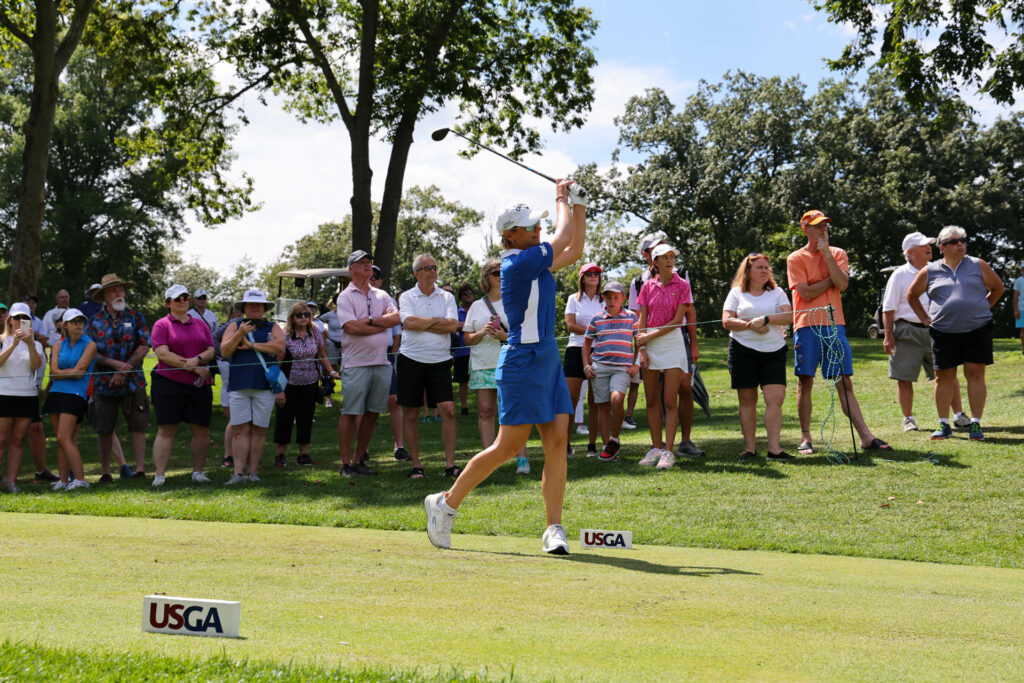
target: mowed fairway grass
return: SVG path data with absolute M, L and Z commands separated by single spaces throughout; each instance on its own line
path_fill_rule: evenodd
M 693 435 L 709 456 L 662 473 L 634 465 L 649 446 L 641 397 L 636 414 L 642 429 L 626 433 L 618 464 L 583 458 L 587 437 L 574 436 L 578 457 L 570 461 L 565 520 L 574 554 L 566 562 L 541 555 L 540 443 L 530 442 L 533 474 L 518 478 L 507 464 L 467 500 L 458 517 L 452 552 L 434 551 L 424 535 L 423 495 L 446 488 L 438 423 L 420 425 L 427 480 L 409 481 L 407 464 L 394 461 L 385 416 L 370 448 L 380 477 L 343 479 L 338 475 L 337 409 L 318 408 L 312 453 L 318 465 L 299 469 L 292 444 L 287 469 L 273 468 L 273 447 L 268 443 L 260 483 L 227 489 L 221 468 L 223 418 L 215 416 L 209 468 L 215 484 L 199 488 L 190 483 L 186 429 L 179 437 L 167 486 L 155 491 L 147 481 L 127 481 L 70 496 L 31 484 L 29 465 L 23 467 L 22 494 L 0 496 L 0 511 L 58 515 L 0 514 L 0 530 L 10 580 L 0 583 L 0 636 L 24 645 L 4 647 L 4 660 L 30 645 L 70 648 L 76 658 L 98 650 L 196 658 L 213 667 L 202 677 L 258 678 L 264 662 L 319 666 L 365 675 L 462 676 L 588 679 L 711 677 L 1003 678 L 1021 676 L 1024 541 L 1024 363 L 1017 340 L 997 340 L 984 423 L 987 442 L 968 443 L 965 432 L 946 442 L 928 441 L 935 421 L 930 382 L 919 381 L 916 411 L 923 432 L 905 434 L 880 341 L 854 340 L 855 388 L 869 424 L 896 452 L 864 454 L 848 466 L 831 463 L 817 431 L 829 409 L 828 390 L 820 379 L 815 390 L 814 434 L 819 453 L 788 464 L 737 464 L 742 445 L 725 363 L 725 340 L 703 340 L 701 368 L 712 399 L 712 418 L 698 415 Z M 243 641 L 211 641 L 140 633 L 141 596 L 151 592 L 243 600 Z M 638 550 L 593 552 L 577 548 L 580 528 L 632 530 Z M 792 381 L 784 409 L 783 446 L 794 454 L 799 432 Z M 475 415 L 459 418 L 459 463 L 478 448 Z M 833 447 L 851 454 L 850 430 L 837 405 Z M 82 431 L 88 479 L 99 477 L 94 438 Z M 257 668 L 218 670 L 219 654 Z M 233 525 L 113 518 L 152 518 L 257 524 Z

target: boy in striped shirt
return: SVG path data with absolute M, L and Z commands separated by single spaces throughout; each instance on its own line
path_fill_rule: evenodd
M 604 286 L 602 293 L 605 304 L 605 313 L 593 318 L 587 328 L 582 352 L 585 372 L 592 386 L 600 433 L 605 445 L 600 456 L 601 462 L 618 460 L 619 436 L 624 416 L 623 404 L 630 387 L 630 379 L 640 371 L 636 361 L 636 347 L 635 342 L 638 320 L 635 314 L 622 308 L 625 301 L 625 289 L 619 282 L 611 281 Z

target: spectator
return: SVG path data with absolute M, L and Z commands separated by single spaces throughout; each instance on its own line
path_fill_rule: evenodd
M 787 256 L 787 271 L 789 287 L 793 290 L 795 370 L 798 379 L 798 411 L 802 439 L 797 451 L 801 454 L 814 453 L 810 432 L 814 376 L 820 364 L 824 379 L 833 380 L 840 377 L 836 391 L 843 411 L 850 419 L 860 438 L 863 450 L 892 450 L 888 443 L 874 436 L 866 424 L 854 393 L 852 381 L 852 352 L 846 337 L 841 295 L 849 286 L 849 271 L 847 254 L 844 250 L 829 245 L 828 231 L 831 220 L 820 211 L 812 210 L 804 213 L 799 222 L 808 244 Z M 830 306 L 842 360 L 826 358 L 823 335 L 830 333 L 828 305 Z
M 428 408 L 438 408 L 442 422 L 442 437 L 445 453 L 445 477 L 457 478 L 461 471 L 454 462 L 457 429 L 451 379 L 451 367 L 450 334 L 457 329 L 458 318 L 454 296 L 436 287 L 437 265 L 431 254 L 419 254 L 413 260 L 413 270 L 417 284 L 399 297 L 400 320 L 403 326 L 403 336 L 398 359 L 399 390 L 398 400 L 403 409 L 404 431 L 413 467 L 410 473 L 411 478 L 424 478 L 424 472 L 419 456 L 419 414 L 424 402 L 424 391 Z
M 364 250 L 356 250 L 348 257 L 347 264 L 351 274 L 351 282 L 337 297 L 338 318 L 343 330 L 342 340 L 343 366 L 342 374 L 343 402 L 338 424 L 338 434 L 342 465 L 341 476 L 376 475 L 362 457 L 353 460 L 352 442 L 355 437 L 355 454 L 365 455 L 378 417 L 387 407 L 389 390 L 392 382 L 392 368 L 387 356 L 391 336 L 388 330 L 398 324 L 400 316 L 387 293 L 370 285 L 373 258 Z
M 946 226 L 939 232 L 938 243 L 942 258 L 928 264 L 917 274 L 907 294 L 907 300 L 923 324 L 929 326 L 936 379 L 935 399 L 940 423 L 939 428 L 930 436 L 934 441 L 950 438 L 949 412 L 955 387 L 956 367 L 963 364 L 971 413 L 969 440 L 984 441 L 981 424 L 986 398 L 985 367 L 993 363 L 993 318 L 991 310 L 1005 290 L 1002 281 L 984 260 L 966 255 L 966 232 L 958 226 Z M 930 299 L 927 313 L 919 298 L 925 292 Z
M 285 351 L 284 334 L 279 326 L 265 319 L 265 313 L 275 307 L 261 290 L 249 289 L 235 305 L 245 316 L 230 323 L 224 333 L 221 345 L 222 355 L 230 360 L 229 379 L 230 423 L 232 427 L 234 473 L 225 485 L 236 485 L 247 481 L 259 482 L 258 470 L 276 396 L 270 391 L 265 372 L 256 353 L 263 354 L 264 363 L 268 366 L 277 364 L 277 356 Z
M 652 259 L 659 272 L 643 285 L 637 301 L 641 307 L 637 345 L 643 347 L 637 357 L 645 372 L 644 381 L 647 415 L 653 446 L 638 463 L 643 466 L 656 465 L 658 469 L 670 469 L 676 462 L 673 445 L 678 425 L 678 397 L 681 378 L 692 371 L 691 362 L 686 351 L 681 325 L 685 314 L 692 301 L 689 284 L 674 271 L 677 250 L 666 244 L 661 244 L 652 250 Z M 662 438 L 662 408 L 664 408 L 665 432 Z M 658 373 L 663 373 L 660 382 Z
M 590 320 L 604 312 L 604 303 L 600 289 L 602 268 L 593 263 L 587 263 L 580 267 L 577 280 L 578 288 L 576 293 L 570 294 L 567 298 L 564 313 L 566 326 L 570 334 L 569 340 L 564 353 L 563 367 L 573 406 L 579 402 L 582 385 L 586 378 L 582 354 L 585 333 Z M 593 391 L 588 389 L 588 410 L 590 415 L 589 442 L 587 450 L 587 457 L 596 457 L 598 453 L 595 440 L 598 435 L 598 427 L 594 407 Z M 570 419 L 567 446 L 567 457 L 573 457 L 573 449 L 571 443 L 573 423 Z
M 88 321 L 102 311 L 103 306 L 93 298 L 95 294 L 101 290 L 101 283 L 93 283 L 85 293 L 85 299 L 78 305 L 78 309 L 86 316 Z
M 624 402 L 630 386 L 630 378 L 640 373 L 636 360 L 637 316 L 623 308 L 626 296 L 625 289 L 620 282 L 612 281 L 603 286 L 604 310 L 589 321 L 582 350 L 584 369 L 592 387 L 598 419 L 597 423 L 604 446 L 600 456 L 601 461 L 617 461 L 620 448 L 619 438 L 624 416 Z
M 165 305 L 169 310 L 169 314 L 155 322 L 150 337 L 158 362 L 152 373 L 152 399 L 158 427 L 158 431 L 153 447 L 155 474 L 152 485 L 158 487 L 163 486 L 179 424 L 185 423 L 191 426 L 192 482 L 201 484 L 211 482 L 204 471 L 210 442 L 209 429 L 212 413 L 212 389 L 213 379 L 208 366 L 215 356 L 212 335 L 205 320 L 189 314 L 189 293 L 183 285 L 175 284 L 165 291 Z
M 24 303 L 13 304 L 3 330 L 0 346 L 0 456 L 7 453 L 7 471 L 4 487 L 7 492 L 12 494 L 21 492 L 16 480 L 21 466 L 23 444 L 31 422 L 39 414 L 38 389 L 34 379 L 34 372 L 43 364 L 43 344 L 34 337 L 31 326 L 32 317 L 30 307 Z
M 478 428 L 483 449 L 490 447 L 495 440 L 495 419 L 497 415 L 497 385 L 495 374 L 502 345 L 507 342 L 508 321 L 501 298 L 501 259 L 491 258 L 482 267 L 481 288 L 485 293 L 484 297 L 474 302 L 467 313 L 464 329 L 465 340 L 471 351 L 469 388 L 476 391 L 478 418 Z M 517 474 L 530 474 L 530 465 L 525 444 L 517 454 Z
M 319 316 L 319 320 L 326 324 L 326 347 L 328 362 L 336 369 L 341 369 L 341 348 L 342 328 L 336 310 L 336 305 L 337 293 L 331 299 L 328 305 L 328 310 Z M 327 407 L 330 407 L 329 402 Z
M 305 303 L 297 302 L 290 308 L 284 331 L 284 351 L 277 356 L 288 379 L 285 391 L 276 395 L 277 414 L 275 422 L 274 442 L 276 447 L 275 466 L 286 467 L 286 448 L 291 439 L 292 427 L 294 423 L 299 454 L 296 463 L 300 465 L 314 465 L 309 452 L 316 403 L 321 394 L 320 385 L 320 367 L 332 376 L 338 376 L 327 361 L 323 334 L 312 324 L 312 313 Z
M 319 307 L 316 301 L 310 300 L 306 302 L 307 309 L 309 309 L 312 316 L 312 324 L 321 334 L 325 336 L 326 327 L 325 323 L 318 318 L 319 312 Z
M 388 399 L 388 409 L 393 438 L 394 459 L 400 461 L 409 460 L 410 456 L 404 446 L 402 409 L 397 400 L 398 381 L 397 372 L 397 356 L 401 341 L 402 327 L 400 323 L 389 329 L 390 336 L 388 357 L 392 368 L 392 376 Z M 370 283 L 373 287 L 384 290 L 384 282 L 381 269 L 377 265 L 373 265 Z M 393 308 L 398 311 L 398 303 L 389 295 L 390 302 Z
M 42 319 L 36 316 L 36 312 L 38 300 L 35 295 L 31 294 L 25 297 L 24 301 L 28 306 L 30 311 L 33 334 L 36 339 L 45 346 L 49 342 L 45 333 L 44 324 Z
M 233 431 L 230 421 L 230 406 L 229 389 L 230 361 L 222 356 L 220 347 L 224 333 L 229 325 L 242 315 L 242 311 L 232 305 L 228 320 L 221 324 L 213 334 L 213 339 L 218 371 L 220 378 L 220 398 L 222 415 L 228 419 L 224 433 L 224 454 L 221 467 L 233 469 L 234 464 L 233 451 Z
M 9 316 L 9 310 L 6 304 L 0 302 L 0 330 L 3 330 L 7 320 Z
M 50 417 L 57 444 L 59 480 L 53 483 L 54 490 L 75 490 L 89 488 L 89 484 L 85 481 L 82 459 L 78 444 L 79 427 L 87 408 L 87 394 L 93 371 L 96 345 L 86 334 L 87 318 L 80 309 L 72 308 L 65 312 L 63 319 L 64 336 L 50 350 L 50 376 L 53 381 L 47 395 L 44 410 Z
M 197 289 L 193 296 L 192 301 L 194 307 L 188 311 L 188 315 L 197 318 L 202 319 L 210 329 L 211 335 L 218 328 L 218 318 L 215 312 L 208 309 L 208 293 L 203 289 Z
M 914 387 L 923 366 L 928 380 L 934 379 L 931 340 L 928 329 L 920 320 L 906 299 L 906 294 L 918 272 L 930 262 L 935 238 L 928 238 L 918 231 L 904 236 L 902 248 L 907 262 L 893 271 L 887 282 L 882 303 L 884 335 L 883 348 L 889 356 L 889 377 L 898 381 L 898 396 L 903 418 L 901 427 L 905 431 L 918 431 L 918 426 L 913 414 Z M 954 423 L 958 428 L 969 428 L 971 419 L 962 412 L 959 384 L 955 377 L 956 385 L 953 397 L 953 406 L 955 410 Z M 929 301 L 924 293 L 921 297 L 921 304 L 927 309 Z
M 776 285 L 767 256 L 753 252 L 743 259 L 732 282 L 732 287 L 723 305 L 722 324 L 730 333 L 727 363 L 733 388 L 738 393 L 740 425 L 746 447 L 738 459 L 742 464 L 756 460 L 756 436 L 758 387 L 763 392 L 765 405 L 764 420 L 768 444 L 767 459 L 785 462 L 794 458 L 781 449 L 782 406 L 786 391 L 786 342 L 782 325 L 792 323 L 792 307 L 783 289 Z
M 656 235 L 645 237 L 641 240 L 638 251 L 639 258 L 646 265 L 638 276 L 631 281 L 628 296 L 628 309 L 634 313 L 639 320 L 640 308 L 637 299 L 641 288 L 656 271 L 651 256 L 651 251 L 656 246 L 666 241 L 661 237 Z M 627 429 L 636 429 L 637 425 L 633 417 L 635 406 L 639 393 L 639 389 L 643 374 L 642 369 L 637 375 L 630 378 L 630 389 L 627 399 L 626 414 L 623 420 L 623 427 Z
M 60 339 L 61 335 L 57 329 L 62 322 L 63 313 L 70 307 L 70 296 L 67 290 L 62 289 L 57 292 L 55 299 L 55 307 L 46 312 L 42 317 L 43 325 L 43 334 L 47 336 L 46 346 L 53 346 Z
M 126 464 L 121 465 L 121 478 L 145 478 L 144 461 L 146 446 L 146 431 L 149 421 L 149 405 L 142 363 L 150 348 L 149 328 L 142 314 L 127 307 L 126 293 L 134 284 L 123 280 L 117 274 L 111 273 L 103 276 L 100 289 L 92 295 L 105 303 L 101 312 L 89 321 L 88 336 L 97 344 L 96 363 L 101 372 L 94 379 L 93 397 L 102 471 L 100 483 L 112 482 L 109 465 L 118 410 L 122 412 L 130 432 L 135 462 L 135 470 Z
M 1020 330 L 1020 336 L 1022 347 L 1022 353 L 1024 353 L 1024 264 L 1022 264 L 1020 270 L 1021 276 L 1014 281 L 1013 288 L 1013 307 L 1016 327 Z
M 458 332 L 453 335 L 453 380 L 458 386 L 459 402 L 461 406 L 461 413 L 464 417 L 469 414 L 468 407 L 469 373 L 470 349 L 466 346 L 464 338 L 464 325 L 468 311 L 474 300 L 475 293 L 471 284 L 464 283 L 458 288 L 458 307 L 457 311 L 459 322 Z

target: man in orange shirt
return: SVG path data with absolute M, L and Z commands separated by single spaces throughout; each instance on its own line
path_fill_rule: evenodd
M 820 363 L 823 378 L 835 381 L 838 376 L 842 383 L 836 390 L 844 413 L 850 418 L 865 450 L 892 450 L 887 443 L 873 435 L 866 424 L 853 391 L 852 380 L 852 352 L 846 337 L 841 295 L 849 286 L 849 270 L 847 254 L 844 250 L 828 245 L 828 230 L 831 219 L 818 210 L 804 212 L 799 223 L 807 239 L 807 245 L 787 256 L 787 280 L 793 293 L 794 325 L 795 373 L 798 377 L 798 412 L 802 434 L 798 452 L 805 455 L 814 453 L 810 431 L 814 376 Z M 837 326 L 834 353 L 841 354 L 841 358 L 826 358 L 822 334 L 829 334 L 829 311 L 818 309 L 832 306 L 831 316 Z

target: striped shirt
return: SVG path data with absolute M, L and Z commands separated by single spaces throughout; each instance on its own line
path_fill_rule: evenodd
M 592 318 L 587 328 L 586 337 L 591 339 L 591 362 L 617 366 L 631 366 L 634 361 L 634 342 L 638 327 L 638 318 L 633 312 L 622 309 L 619 314 L 613 317 L 606 312 Z

